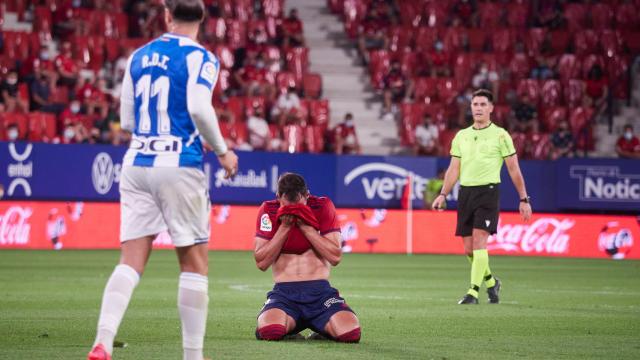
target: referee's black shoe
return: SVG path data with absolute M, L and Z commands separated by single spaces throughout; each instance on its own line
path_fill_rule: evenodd
M 466 294 L 462 299 L 458 301 L 458 304 L 464 305 L 467 304 L 477 304 L 479 303 L 477 298 L 470 294 Z
M 501 282 L 497 277 L 493 277 L 495 278 L 495 284 L 493 287 L 487 288 L 487 292 L 490 304 L 498 304 L 499 302 L 499 294 L 501 287 Z

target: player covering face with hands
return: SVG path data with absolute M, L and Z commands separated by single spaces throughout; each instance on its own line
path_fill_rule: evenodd
M 257 218 L 254 255 L 257 267 L 264 272 L 271 266 L 275 286 L 267 295 L 267 299 L 258 317 L 256 335 L 258 340 L 280 340 L 289 335 L 295 335 L 308 327 L 320 336 L 340 342 L 360 342 L 360 327 L 358 319 L 353 311 L 335 289 L 329 285 L 330 266 L 337 266 L 341 259 L 341 236 L 334 205 L 329 198 L 310 195 L 304 180 L 299 174 L 287 173 L 281 176 L 278 182 L 277 199 L 265 202 L 261 205 Z
M 212 92 L 218 77 L 219 61 L 196 41 L 200 24 L 204 18 L 205 10 L 202 0 L 166 0 L 165 19 L 169 32 L 138 49 L 129 57 L 122 86 L 120 117 L 122 128 L 132 132 L 132 140 L 124 158 L 120 185 L 121 221 L 121 259 L 105 286 L 94 345 L 87 360 L 106 360 L 111 358 L 114 339 L 130 300 L 144 270 L 152 248 L 152 243 L 158 234 L 167 230 L 175 246 L 180 269 L 177 298 L 182 331 L 183 356 L 184 360 L 202 360 L 208 305 L 208 243 L 210 232 L 210 204 L 207 179 L 203 171 L 203 137 L 218 157 L 219 162 L 229 178 L 237 172 L 238 158 L 225 144 L 220 132 L 215 112 L 211 105 Z
M 471 265 L 471 287 L 458 304 L 478 304 L 478 292 L 483 282 L 486 283 L 489 302 L 494 304 L 499 303 L 499 293 L 501 286 L 501 281 L 493 276 L 490 269 L 487 248 L 488 237 L 496 233 L 499 216 L 499 198 L 500 172 L 503 162 L 506 163 L 509 175 L 520 197 L 519 209 L 523 220 L 528 222 L 532 212 L 530 201 L 520 169 L 513 142 L 507 131 L 492 123 L 490 116 L 493 109 L 493 95 L 487 90 L 479 90 L 473 93 L 471 108 L 474 122 L 472 126 L 459 131 L 453 139 L 450 153 L 452 157 L 444 179 L 441 193 L 432 204 L 433 209 L 441 211 L 448 195 L 456 182 L 460 179 L 460 188 L 458 200 L 456 236 L 462 236 L 465 252 Z

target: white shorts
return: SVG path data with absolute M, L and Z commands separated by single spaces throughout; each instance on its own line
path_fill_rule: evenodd
M 120 205 L 121 216 L 120 241 L 122 242 L 168 231 L 175 247 L 189 246 L 208 242 L 210 234 L 210 203 L 206 178 L 205 174 L 197 168 L 179 168 L 171 167 L 161 168 L 126 166 L 122 170 L 120 182 Z

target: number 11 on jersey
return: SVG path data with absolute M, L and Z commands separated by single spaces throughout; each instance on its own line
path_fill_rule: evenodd
M 135 97 L 142 96 L 141 103 L 139 110 L 140 120 L 138 126 L 140 134 L 147 134 L 151 133 L 151 118 L 149 112 L 149 104 L 152 97 L 158 96 L 156 109 L 157 113 L 157 131 L 159 135 L 170 134 L 171 126 L 170 120 L 168 114 L 168 99 L 169 95 L 170 81 L 167 76 L 160 76 L 151 84 L 151 75 L 143 75 L 136 84 L 135 89 L 136 90 Z

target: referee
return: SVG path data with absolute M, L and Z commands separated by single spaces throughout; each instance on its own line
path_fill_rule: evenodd
M 510 176 L 520 197 L 519 211 L 524 221 L 529 221 L 532 212 L 523 177 L 520 170 L 513 142 L 507 131 L 491 122 L 490 117 L 493 108 L 493 95 L 489 90 L 481 89 L 473 93 L 471 107 L 474 123 L 470 127 L 460 130 L 453 139 L 450 153 L 452 158 L 444 179 L 444 183 L 441 192 L 432 204 L 432 208 L 441 210 L 445 204 L 445 198 L 459 178 L 460 186 L 458 202 L 456 235 L 463 238 L 465 252 L 471 264 L 470 289 L 457 304 L 478 304 L 478 292 L 483 281 L 486 283 L 489 303 L 495 304 L 499 303 L 500 280 L 492 276 L 489 266 L 487 247 L 487 238 L 497 232 L 499 213 L 499 195 L 500 173 L 504 158 Z

